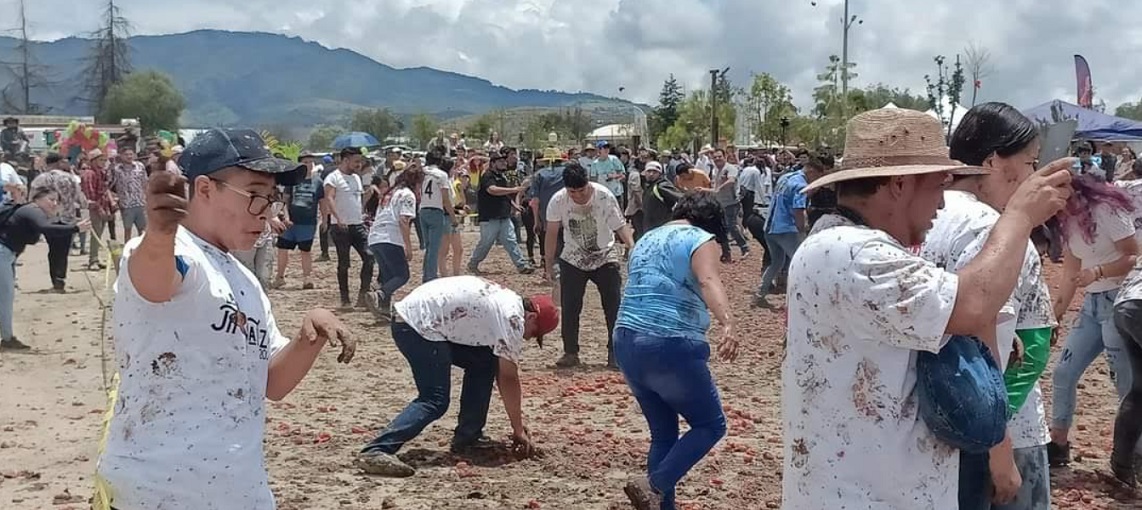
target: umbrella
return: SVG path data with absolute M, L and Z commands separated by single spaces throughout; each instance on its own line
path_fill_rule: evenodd
M 333 142 L 332 147 L 338 150 L 351 147 L 358 148 L 377 146 L 380 144 L 375 137 L 367 133 L 361 132 L 351 132 L 338 136 Z

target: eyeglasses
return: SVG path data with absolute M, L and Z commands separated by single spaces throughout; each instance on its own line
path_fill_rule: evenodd
M 256 216 L 260 215 L 273 205 L 279 203 L 278 196 L 269 196 L 254 194 L 240 189 L 231 185 L 224 181 L 217 179 L 210 179 L 214 182 L 242 196 L 249 198 L 247 212 L 252 215 Z

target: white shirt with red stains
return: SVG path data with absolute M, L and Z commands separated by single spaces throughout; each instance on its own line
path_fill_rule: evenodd
M 784 433 L 783 508 L 800 510 L 871 509 L 947 510 L 957 508 L 959 452 L 938 440 L 918 416 L 916 360 L 918 351 L 937 352 L 946 342 L 944 333 L 954 307 L 958 277 L 913 254 L 885 232 L 862 226 L 836 215 L 824 215 L 794 255 L 789 272 L 787 348 L 782 370 L 782 408 Z
M 264 404 L 270 358 L 289 343 L 277 327 L 269 302 L 253 274 L 232 256 L 180 227 L 175 238 L 176 263 L 183 280 L 171 301 L 151 304 L 136 292 L 126 267 L 142 236 L 127 243 L 122 259 L 123 270 L 116 281 L 112 321 L 120 383 L 104 451 L 99 460 L 97 471 L 113 490 L 113 506 L 122 510 L 147 509 L 179 510 L 232 509 L 272 510 L 275 506 L 264 463 L 263 444 L 265 418 Z
M 518 364 L 522 357 L 525 314 L 522 297 L 511 290 L 489 281 L 473 276 L 459 276 L 437 279 L 419 286 L 404 299 L 395 304 L 395 310 L 404 321 L 426 340 L 479 347 L 491 347 L 495 356 L 507 359 Z
M 949 190 L 944 193 L 944 204 L 926 237 L 920 253 L 922 257 L 953 272 L 958 272 L 968 265 L 983 249 L 992 228 L 999 219 L 1000 213 L 971 194 L 963 191 Z M 1042 276 L 1042 261 L 1032 243 L 1028 241 L 1023 263 L 1014 291 L 997 318 L 997 342 L 1001 350 L 999 354 L 999 366 L 1006 367 L 1013 351 L 1017 331 L 1055 326 L 1049 290 Z M 1045 445 L 1049 440 L 1041 389 L 1037 383 L 1019 410 L 1008 422 L 1008 432 L 1012 439 L 1013 447 L 1018 449 Z

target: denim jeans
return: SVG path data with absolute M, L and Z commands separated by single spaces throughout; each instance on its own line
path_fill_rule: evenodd
M 1113 316 L 1113 305 L 1119 289 L 1115 289 L 1106 292 L 1088 293 L 1085 297 L 1077 322 L 1070 331 L 1053 375 L 1053 393 L 1052 428 L 1064 430 L 1071 428 L 1076 402 L 1077 385 L 1088 366 L 1105 350 L 1120 399 L 1125 397 L 1132 383 L 1132 376 L 1128 358 L 1123 352 L 1124 340 L 1114 325 Z
M 1049 467 L 1046 446 L 1040 446 L 1014 450 L 1014 461 L 1022 479 L 1022 484 L 1013 502 L 1005 505 L 996 505 L 991 502 L 993 487 L 989 465 L 989 453 L 973 454 L 961 453 L 959 480 L 959 510 L 1051 510 Z
M 404 248 L 394 244 L 380 243 L 369 246 L 379 269 L 378 280 L 379 288 L 386 298 L 391 299 L 394 294 L 410 280 L 410 269 Z
M 356 251 L 362 262 L 360 273 L 360 293 L 368 292 L 371 286 L 372 274 L 374 260 L 367 247 L 367 230 L 363 224 L 342 226 L 338 225 L 331 226 L 330 234 L 336 250 L 337 258 L 337 277 L 340 296 L 342 303 L 348 303 L 350 299 L 349 279 L 348 274 L 350 266 L 350 250 Z
M 15 269 L 16 255 L 4 244 L 0 243 L 0 339 L 8 340 L 14 337 L 13 317 L 14 313 L 15 281 Z
M 425 339 L 406 323 L 394 321 L 391 326 L 392 336 L 399 350 L 408 362 L 419 394 L 379 435 L 362 449 L 364 453 L 377 451 L 394 455 L 404 444 L 418 436 L 428 425 L 442 417 L 449 407 L 451 391 L 451 368 L 454 364 L 464 370 L 458 424 L 454 434 L 453 444 L 464 445 L 478 440 L 482 435 L 486 421 L 498 368 L 498 359 L 489 347 L 475 347 L 446 342 L 436 342 Z
M 726 420 L 721 406 L 719 394 L 708 366 L 710 347 L 708 342 L 684 338 L 667 338 L 638 333 L 626 328 L 618 328 L 615 332 L 615 354 L 622 372 L 648 423 L 651 441 L 647 464 L 651 484 L 665 496 L 662 509 L 673 510 L 676 485 L 718 442 L 726 434 Z M 690 429 L 679 439 L 679 414 L 689 423 Z
M 748 244 L 741 230 L 740 219 L 741 221 L 741 203 L 724 206 L 723 222 L 727 233 L 725 240 L 722 244 L 722 256 L 727 257 L 731 255 L 730 244 L 731 237 L 743 253 L 748 250 Z
M 771 263 L 763 272 L 761 284 L 756 295 L 764 297 L 772 291 L 774 281 L 781 273 L 787 269 L 790 262 L 801 241 L 801 236 L 797 233 L 784 233 L 780 234 L 766 234 L 766 243 L 771 259 Z
M 509 217 L 503 219 L 481 220 L 480 225 L 480 238 L 476 247 L 473 251 L 467 267 L 471 268 L 478 268 L 479 264 L 485 260 L 494 244 L 498 241 L 505 249 L 516 268 L 521 269 L 526 267 L 526 263 L 520 251 L 515 234 L 514 225 Z
M 424 252 L 422 282 L 425 283 L 434 280 L 438 277 L 438 269 L 439 255 L 442 247 L 446 224 L 449 220 L 446 214 L 442 209 L 430 208 L 425 208 L 419 210 L 417 220 L 419 225 L 418 238 L 423 241 Z

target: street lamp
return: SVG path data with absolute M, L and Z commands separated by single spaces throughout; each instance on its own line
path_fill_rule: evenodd
M 842 58 L 841 71 L 842 93 L 842 116 L 847 116 L 847 93 L 848 89 L 849 69 L 848 46 L 849 48 L 849 32 L 854 24 L 859 25 L 863 25 L 863 20 L 854 14 L 850 14 L 850 9 L 849 0 L 843 0 L 844 10 L 844 17 L 841 19 L 843 27 Z M 811 5 L 817 7 L 817 2 L 812 0 Z
M 711 107 L 711 146 L 717 147 L 719 142 L 719 128 L 717 110 L 718 90 L 719 80 L 725 80 L 727 74 L 731 68 L 727 67 L 721 70 L 713 69 L 708 72 L 711 74 L 711 89 L 710 93 Z

